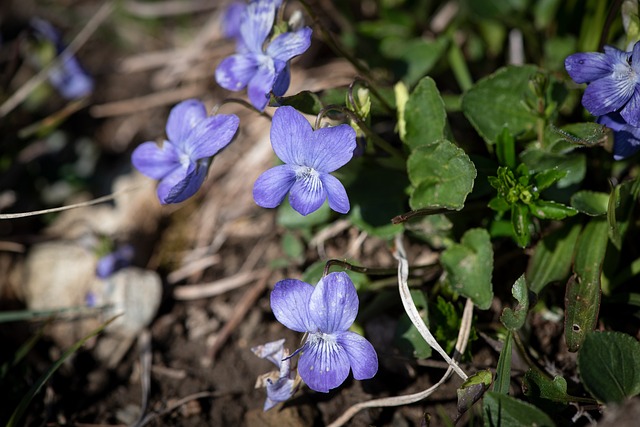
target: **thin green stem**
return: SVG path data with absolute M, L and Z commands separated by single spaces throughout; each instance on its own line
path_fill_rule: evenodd
M 264 111 L 261 111 L 257 109 L 250 103 L 244 100 L 236 98 L 227 98 L 220 103 L 216 105 L 212 108 L 211 115 L 217 114 L 221 107 L 226 104 L 233 104 L 233 103 L 241 105 L 267 119 L 271 121 L 273 117 Z
M 325 267 L 323 271 L 323 277 L 325 277 L 329 272 L 332 266 L 338 266 L 343 269 L 371 276 L 377 275 L 378 276 L 388 276 L 397 274 L 397 268 L 374 268 L 354 265 L 346 261 L 337 259 L 330 259 L 325 263 Z M 409 270 L 412 274 L 418 271 L 428 270 L 439 271 L 441 268 L 439 264 L 428 264 L 424 265 L 411 266 Z M 390 283 L 397 284 L 397 279 L 396 278 Z M 424 272 L 421 276 L 425 276 Z
M 395 116 L 396 115 L 396 111 L 382 96 L 374 85 L 370 84 L 370 82 L 360 76 L 356 76 L 351 84 L 350 83 L 348 94 L 350 102 L 355 106 L 355 101 L 353 95 L 353 89 L 356 83 L 359 82 L 363 84 L 380 102 L 387 112 Z
M 346 107 L 337 105 L 330 105 L 323 108 L 319 113 L 316 119 L 315 128 L 318 129 L 322 118 L 328 111 L 338 111 L 348 116 L 363 132 L 372 142 L 372 143 L 388 153 L 388 154 L 392 156 L 397 164 L 396 168 L 404 169 L 405 161 L 403 153 L 394 147 L 370 129 L 358 115 Z
M 460 48 L 456 42 L 452 40 L 448 53 L 448 58 L 455 78 L 462 91 L 465 92 L 473 86 L 473 81 L 464 56 Z

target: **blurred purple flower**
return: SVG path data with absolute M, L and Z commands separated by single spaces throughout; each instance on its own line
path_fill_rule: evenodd
M 222 31 L 226 38 L 240 38 L 240 26 L 242 14 L 243 14 L 247 7 L 247 3 L 243 1 L 235 1 L 227 7 L 222 17 Z
M 314 131 L 303 115 L 290 106 L 284 106 L 277 109 L 272 120 L 271 134 L 271 142 L 276 155 L 286 164 L 277 166 L 266 171 L 259 176 L 254 185 L 253 192 L 254 199 L 259 206 L 272 209 L 281 203 L 288 192 L 290 192 L 289 201 L 294 210 L 305 216 L 317 210 L 328 199 L 330 209 L 345 214 L 350 210 L 350 203 L 345 189 L 338 179 L 329 174 L 341 167 L 351 160 L 356 144 L 356 132 L 348 125 L 344 124 L 333 127 L 322 128 Z
M 64 98 L 72 100 L 84 97 L 90 95 L 93 90 L 94 84 L 93 80 L 85 71 L 81 66 L 75 56 L 68 54 L 61 54 L 66 48 L 58 31 L 47 21 L 37 18 L 32 18 L 30 22 L 31 27 L 35 30 L 37 36 L 49 42 L 55 46 L 56 54 L 62 55 L 63 60 L 59 66 L 51 68 L 48 75 L 49 81 Z
M 258 357 L 268 360 L 275 364 L 279 371 L 276 379 L 269 377 L 266 378 L 267 397 L 264 404 L 263 410 L 266 411 L 270 409 L 280 402 L 288 400 L 294 394 L 295 373 L 291 371 L 291 364 L 288 351 L 282 346 L 286 340 L 282 339 L 258 346 L 251 349 Z
M 239 120 L 236 115 L 224 115 L 208 116 L 204 105 L 199 100 L 191 99 L 178 104 L 171 110 L 166 127 L 167 139 L 160 148 L 155 142 L 146 142 L 137 147 L 132 154 L 132 163 L 140 172 L 149 177 L 160 180 L 157 192 L 161 204 L 179 203 L 194 195 L 203 183 L 213 156 L 230 143 L 238 128 Z
M 238 41 L 238 52 L 224 59 L 217 68 L 215 74 L 216 81 L 224 88 L 233 91 L 238 91 L 247 87 L 250 102 L 257 109 L 262 111 L 266 107 L 271 91 L 277 96 L 283 96 L 290 84 L 290 72 L 288 63 L 292 58 L 305 52 L 310 45 L 312 31 L 308 26 L 293 32 L 286 32 L 278 35 L 264 47 L 268 36 L 272 29 L 275 17 L 276 9 L 282 1 L 276 0 L 257 0 L 249 3 L 246 7 L 240 18 Z
M 134 247 L 128 244 L 120 247 L 114 251 L 100 258 L 97 263 L 96 270 L 96 275 L 100 278 L 106 278 L 120 269 L 129 266 L 134 256 Z
M 640 126 L 640 42 L 636 42 L 632 52 L 625 52 L 610 46 L 605 46 L 604 53 L 593 52 L 579 53 L 568 56 L 565 60 L 565 68 L 572 79 L 577 83 L 588 83 L 582 101 L 583 106 L 594 116 L 600 116 L 614 112 L 619 112 L 622 118 L 629 124 L 633 126 Z
M 597 118 L 596 122 L 606 126 L 614 131 L 614 160 L 620 160 L 635 154 L 640 148 L 640 128 L 632 126 L 625 122 L 621 115 L 618 113 L 610 113 Z
M 319 392 L 326 392 L 341 385 L 348 375 L 351 369 L 356 380 L 370 379 L 377 373 L 378 365 L 377 355 L 371 343 L 361 336 L 348 330 L 356 318 L 359 303 L 356 290 L 349 276 L 343 272 L 335 272 L 327 275 L 315 286 L 293 279 L 282 280 L 276 284 L 271 295 L 271 307 L 277 320 L 285 326 L 298 332 L 308 333 L 307 339 L 303 346 L 293 354 L 300 353 L 298 372 L 304 382 L 312 389 Z

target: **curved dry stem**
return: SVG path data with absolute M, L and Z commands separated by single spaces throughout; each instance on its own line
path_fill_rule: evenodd
M 450 364 L 445 373 L 437 383 L 425 390 L 414 394 L 377 399 L 356 404 L 351 407 L 327 427 L 339 427 L 343 425 L 360 411 L 367 408 L 400 406 L 417 402 L 426 398 L 436 390 L 451 376 L 455 369 Z M 473 304 L 471 300 L 467 299 L 464 309 L 460 328 L 455 348 L 457 354 L 462 354 L 466 349 L 470 335 L 473 311 Z
M 396 249 L 394 256 L 398 261 L 398 281 L 400 294 L 405 311 L 410 319 L 421 335 L 430 346 L 439 353 L 444 360 L 449 364 L 457 375 L 464 380 L 468 378 L 466 374 L 448 354 L 443 349 L 436 340 L 424 322 L 412 299 L 409 288 L 407 283 L 409 271 L 409 267 L 402 240 L 402 234 L 397 234 L 395 241 Z
M 5 214 L 0 214 L 0 220 L 13 219 L 28 217 L 69 210 L 77 208 L 90 206 L 113 200 L 118 196 L 125 193 L 139 189 L 141 187 L 139 186 L 134 187 L 115 192 L 109 195 L 100 197 L 89 201 L 53 208 L 34 211 Z

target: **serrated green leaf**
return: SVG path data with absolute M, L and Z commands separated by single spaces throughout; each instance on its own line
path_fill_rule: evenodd
M 559 220 L 576 215 L 578 211 L 571 207 L 553 201 L 537 200 L 528 205 L 532 215 L 540 219 Z
M 490 144 L 495 143 L 497 137 L 502 131 L 506 127 L 512 135 L 517 137 L 534 129 L 537 119 L 523 104 L 524 95 L 529 92 L 529 79 L 538 69 L 534 66 L 510 66 L 502 68 L 495 73 L 478 81 L 475 85 L 463 95 L 462 104 L 462 111 L 485 141 Z
M 404 116 L 406 129 L 406 133 L 404 142 L 408 149 L 412 152 L 418 147 L 433 144 L 442 140 L 446 137 L 445 132 L 445 128 L 447 123 L 445 107 L 439 92 L 433 79 L 429 77 L 424 77 L 418 84 L 411 94 L 405 106 Z
M 323 105 L 318 95 L 310 91 L 303 91 L 292 96 L 282 97 L 275 97 L 270 104 L 272 106 L 291 106 L 302 113 L 317 116 L 324 106 Z
M 503 394 L 489 391 L 485 395 L 483 403 L 484 426 L 517 427 L 551 427 L 555 425 L 549 416 L 534 406 L 525 402 Z
M 413 210 L 428 208 L 440 207 L 459 210 L 463 207 L 467 196 L 472 191 L 476 172 L 475 167 L 464 151 L 448 140 L 440 140 L 430 145 L 419 147 L 413 150 L 407 162 L 409 177 L 413 187 L 410 200 L 410 205 Z
M 602 218 L 593 218 L 584 229 L 577 244 L 574 259 L 574 274 L 569 280 L 566 291 L 565 300 L 565 337 L 568 350 L 574 352 L 579 350 L 587 334 L 595 328 L 600 305 L 601 294 L 600 290 L 601 284 L 601 271 L 606 251 L 607 243 L 608 223 Z
M 564 280 L 569 274 L 575 246 L 581 230 L 581 225 L 576 223 L 571 225 L 568 224 L 556 231 L 542 238 L 535 247 L 534 253 L 529 262 L 526 274 L 527 283 L 532 292 L 539 293 L 549 282 Z
M 493 385 L 493 392 L 500 393 L 505 395 L 509 394 L 511 374 L 512 344 L 513 340 L 511 331 L 509 330 L 506 335 L 503 347 L 500 353 L 496 369 L 496 378 Z
M 572 195 L 570 202 L 572 207 L 585 214 L 591 216 L 601 216 L 607 214 L 608 206 L 610 195 L 606 193 L 584 190 Z
M 458 292 L 471 300 L 481 309 L 489 309 L 493 296 L 492 282 L 493 258 L 493 251 L 489 234 L 485 229 L 469 229 L 463 236 L 459 244 L 454 244 L 442 253 L 441 261 L 448 274 L 449 280 L 453 288 Z
M 598 401 L 610 403 L 619 403 L 627 398 L 640 394 L 640 343 L 634 338 L 626 334 L 618 332 L 592 332 L 587 334 L 577 360 L 579 373 L 585 387 Z
M 504 309 L 500 319 L 507 329 L 514 330 L 520 329 L 524 325 L 529 306 L 528 290 L 524 274 L 517 279 L 512 288 L 512 295 L 518 302 L 517 306 L 513 309 L 509 308 Z

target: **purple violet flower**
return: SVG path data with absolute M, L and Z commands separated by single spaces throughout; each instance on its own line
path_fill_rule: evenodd
M 350 161 L 356 146 L 356 134 L 352 127 L 346 124 L 314 130 L 304 116 L 293 108 L 288 106 L 284 106 L 277 109 L 273 117 L 270 135 L 272 146 L 276 154 L 285 164 L 274 167 L 261 174 L 255 182 L 253 192 L 254 199 L 259 206 L 267 208 L 274 208 L 282 202 L 286 194 L 290 192 L 289 200 L 293 209 L 305 216 L 317 210 L 328 199 L 330 209 L 344 214 L 349 211 L 350 205 L 346 190 L 339 180 L 330 174 Z
M 217 68 L 215 74 L 216 81 L 224 88 L 233 91 L 238 91 L 247 87 L 250 102 L 257 109 L 261 111 L 267 106 L 270 91 L 277 96 L 283 96 L 290 84 L 289 62 L 292 58 L 305 52 L 310 45 L 312 30 L 308 26 L 293 32 L 286 32 L 278 35 L 265 46 L 268 36 L 272 29 L 276 10 L 281 1 L 267 0 L 257 0 L 248 4 L 241 17 L 238 40 L 238 52 L 224 59 Z
M 247 3 L 242 1 L 235 1 L 227 7 L 222 17 L 222 31 L 225 37 L 230 38 L 240 38 L 240 26 L 242 14 L 243 14 L 247 7 Z
M 134 250 L 133 245 L 127 244 L 120 247 L 114 251 L 100 258 L 97 263 L 96 270 L 96 275 L 100 278 L 106 278 L 117 271 L 130 265 L 134 256 Z
M 588 83 L 582 101 L 583 106 L 594 116 L 600 116 L 614 112 L 619 112 L 622 118 L 629 124 L 636 127 L 640 126 L 640 41 L 634 45 L 632 52 L 625 52 L 610 46 L 604 46 L 604 53 L 595 52 L 579 53 L 568 56 L 565 60 L 565 68 L 572 79 L 577 83 Z
M 197 100 L 191 99 L 182 102 L 173 107 L 167 120 L 166 133 L 168 138 L 160 148 L 155 142 L 146 142 L 137 147 L 132 154 L 132 163 L 141 173 L 151 178 L 160 180 L 157 191 L 158 198 L 162 204 L 179 203 L 194 195 L 203 183 L 213 156 L 229 144 L 237 131 L 239 120 L 236 115 L 222 115 L 208 116 L 204 104 Z
M 371 379 L 378 371 L 378 362 L 376 353 L 370 342 L 363 337 L 348 330 L 356 318 L 359 303 L 356 290 L 349 276 L 343 272 L 334 272 L 321 279 L 315 287 L 299 280 L 291 279 L 282 280 L 276 284 L 271 295 L 271 307 L 277 320 L 285 326 L 298 332 L 308 333 L 307 339 L 303 346 L 293 354 L 300 353 L 298 372 L 304 382 L 312 389 L 319 392 L 326 392 L 341 385 L 347 377 L 351 369 L 356 380 Z
M 64 59 L 59 66 L 51 68 L 48 75 L 49 83 L 59 92 L 62 97 L 69 100 L 78 99 L 89 95 L 92 93 L 94 86 L 93 80 L 81 66 L 76 57 L 70 54 L 63 54 Z M 37 18 L 33 18 L 30 22 L 31 27 L 35 30 L 36 35 L 52 44 L 55 48 L 56 54 L 60 55 L 64 51 L 66 47 L 60 34 L 54 26 L 47 21 Z
M 632 126 L 625 122 L 621 115 L 618 113 L 610 113 L 597 118 L 596 122 L 606 126 L 614 131 L 614 146 L 613 148 L 615 160 L 620 160 L 635 154 L 640 148 L 640 128 Z
M 285 339 L 276 340 L 250 349 L 259 357 L 268 360 L 275 364 L 279 371 L 276 378 L 272 378 L 272 375 L 268 374 L 264 380 L 267 391 L 267 397 L 264 404 L 263 410 L 267 411 L 272 408 L 278 403 L 288 400 L 294 394 L 295 373 L 291 371 L 291 363 L 288 350 L 283 347 Z

